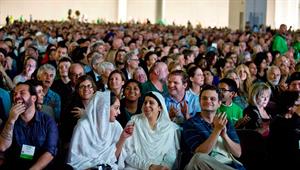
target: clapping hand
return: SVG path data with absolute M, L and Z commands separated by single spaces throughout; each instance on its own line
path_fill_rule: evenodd
M 169 112 L 169 116 L 171 120 L 177 116 L 179 111 L 174 107 L 176 106 L 171 105 L 170 108 Z
M 223 113 L 219 113 L 215 115 L 213 121 L 214 129 L 216 129 L 218 131 L 226 130 L 226 126 L 227 122 L 228 122 L 226 113 L 224 111 Z
M 180 103 L 181 111 L 181 112 L 184 116 L 187 121 L 190 117 L 190 116 L 187 103 L 188 102 L 184 101 Z

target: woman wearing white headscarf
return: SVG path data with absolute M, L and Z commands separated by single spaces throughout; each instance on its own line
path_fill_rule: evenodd
M 75 169 L 101 168 L 104 169 L 110 166 L 113 170 L 118 169 L 117 161 L 121 151 L 126 139 L 132 134 L 133 129 L 132 125 L 126 126 L 122 133 L 122 128 L 118 121 L 115 121 L 116 117 L 120 112 L 119 110 L 120 104 L 119 99 L 112 93 L 108 91 L 104 92 L 97 92 L 93 97 L 89 103 L 86 109 L 86 114 L 77 124 L 74 131 L 71 142 L 69 155 L 68 160 L 68 164 L 72 166 Z
M 134 130 L 132 136 L 127 140 L 125 145 L 123 149 L 127 156 L 125 160 L 124 169 L 137 169 L 152 170 L 156 169 L 165 170 L 172 169 L 174 165 L 176 158 L 177 152 L 179 148 L 179 144 L 178 129 L 177 125 L 170 120 L 165 103 L 165 101 L 161 94 L 154 92 L 150 92 L 145 95 L 145 99 L 142 108 L 142 114 L 136 115 L 132 117 L 128 124 L 134 124 Z

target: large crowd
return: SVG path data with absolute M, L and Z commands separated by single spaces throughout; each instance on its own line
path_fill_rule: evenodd
M 279 28 L 274 30 L 263 25 L 253 31 L 249 26 L 242 30 L 233 30 L 226 28 L 208 28 L 194 27 L 190 24 L 186 27 L 182 26 L 145 23 L 110 23 L 92 24 L 73 21 L 60 22 L 52 21 L 16 22 L 0 27 L 0 168 L 7 169 L 126 169 L 168 170 L 175 169 L 255 169 L 259 168 L 272 169 L 299 169 L 300 155 L 300 97 L 300 33 L 289 29 L 282 23 Z M 252 162 L 247 159 L 244 143 L 247 133 L 257 135 L 261 140 L 264 152 L 260 152 Z M 254 165 L 261 160 L 262 165 Z

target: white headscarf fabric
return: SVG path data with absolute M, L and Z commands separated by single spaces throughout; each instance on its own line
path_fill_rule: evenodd
M 116 148 L 116 144 L 122 132 L 122 128 L 118 121 L 112 122 L 109 121 L 110 117 L 110 91 L 105 92 L 96 92 L 89 103 L 86 109 L 86 115 L 81 119 L 80 119 L 75 128 L 72 138 L 70 146 L 70 150 L 68 160 L 68 164 L 72 166 L 75 169 L 85 169 L 89 168 L 94 167 L 100 164 L 108 164 L 114 169 L 118 169 L 116 164 L 117 160 L 115 154 Z
M 131 155 L 136 155 L 135 160 L 140 159 L 141 161 L 135 165 L 139 165 L 143 164 L 143 168 L 147 168 L 152 164 L 163 164 L 163 159 L 166 159 L 165 156 L 171 149 L 173 156 L 174 160 L 169 160 L 171 164 L 173 164 L 175 160 L 177 151 L 179 149 L 178 130 L 178 126 L 170 120 L 168 112 L 165 103 L 165 101 L 161 94 L 156 92 L 151 92 L 158 98 L 162 106 L 162 110 L 157 120 L 156 127 L 152 130 L 150 126 L 147 118 L 144 113 L 132 117 L 131 120 L 135 124 L 133 134 L 126 142 L 125 147 L 125 151 L 127 156 L 126 161 L 127 162 Z M 133 167 L 127 164 L 125 169 L 138 169 L 137 167 Z M 171 167 L 172 165 L 165 165 Z M 131 168 L 127 167 L 130 166 Z

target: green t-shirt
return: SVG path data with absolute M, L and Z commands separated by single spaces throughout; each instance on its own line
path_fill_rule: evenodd
M 236 122 L 243 117 L 243 111 L 240 106 L 239 106 L 236 104 L 232 102 L 229 106 L 227 106 L 223 104 L 218 108 L 217 113 L 219 113 L 226 112 L 227 116 L 227 118 L 234 126 Z
M 278 51 L 281 53 L 279 54 L 284 54 L 288 51 L 288 47 L 287 42 L 285 38 L 278 34 L 274 37 L 274 38 L 272 46 L 272 50 L 274 51 Z
M 164 96 L 164 97 L 167 96 L 168 92 L 167 86 L 164 84 L 163 87 L 163 91 L 159 91 L 152 83 L 149 79 L 148 81 L 142 84 L 142 95 L 144 96 L 147 92 L 152 91 L 158 92 Z

